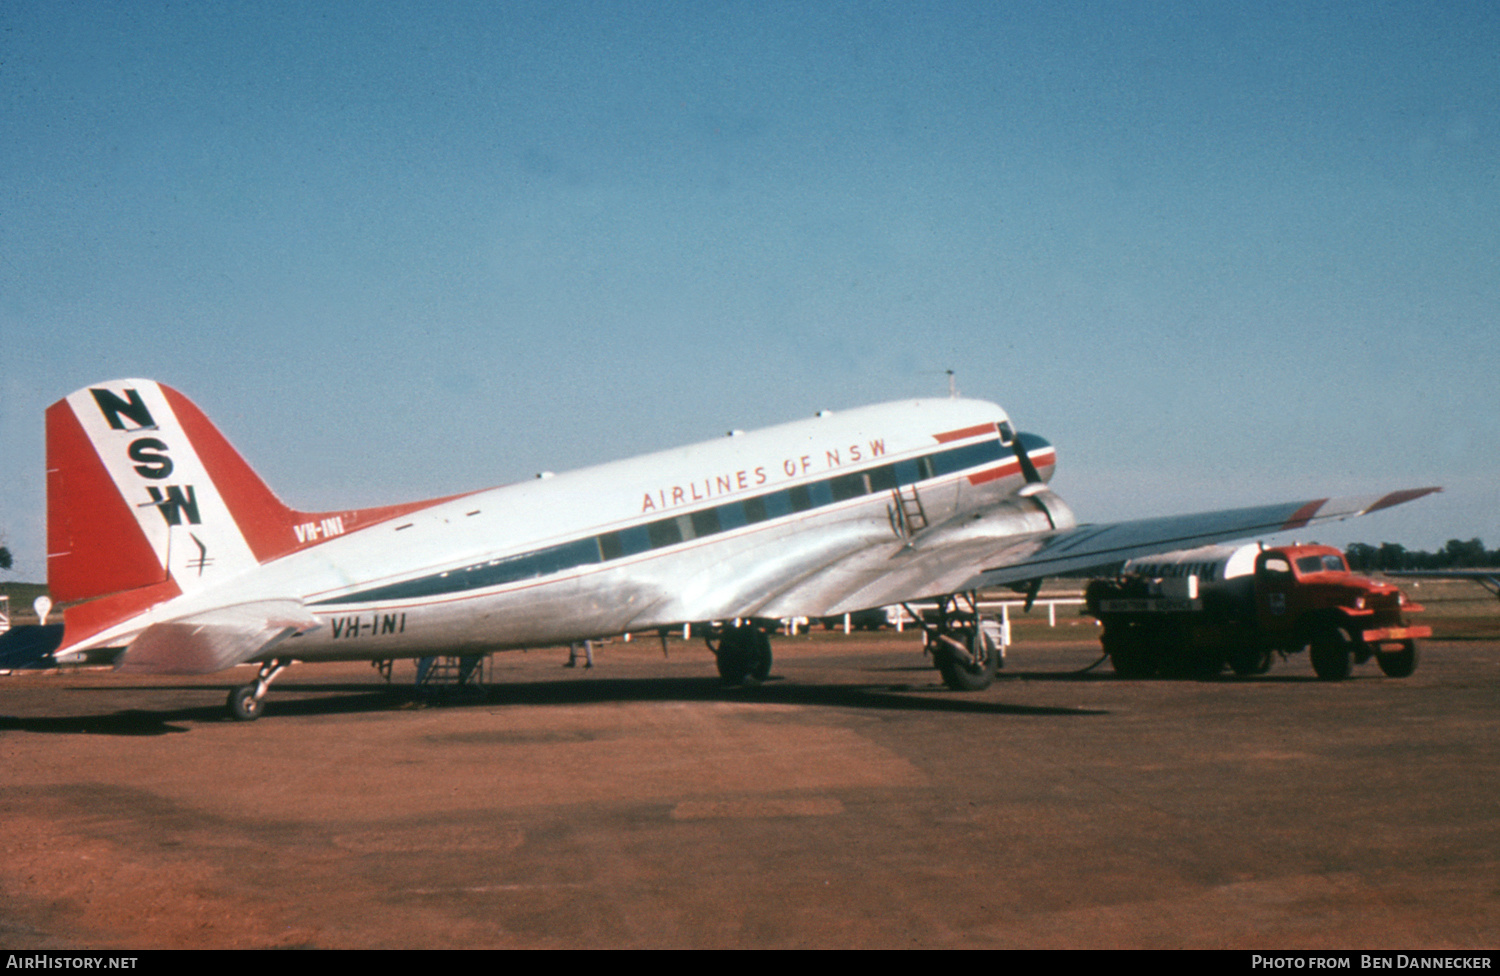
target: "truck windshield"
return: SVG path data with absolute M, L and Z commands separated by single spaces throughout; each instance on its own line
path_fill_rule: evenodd
M 1330 554 L 1325 555 L 1312 555 L 1299 558 L 1295 563 L 1300 574 L 1308 574 L 1320 572 L 1347 572 L 1346 567 L 1341 556 Z

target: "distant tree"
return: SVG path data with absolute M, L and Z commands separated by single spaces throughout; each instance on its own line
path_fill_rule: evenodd
M 1375 547 L 1362 543 L 1353 543 L 1347 547 L 1345 553 L 1348 564 L 1353 571 L 1360 572 L 1377 569 L 1379 552 Z
M 1408 550 L 1399 544 L 1383 543 L 1378 548 L 1362 543 L 1353 543 L 1346 547 L 1345 554 L 1350 568 L 1355 571 L 1422 570 L 1457 568 L 1500 567 L 1500 550 L 1486 550 L 1481 539 L 1474 538 L 1469 540 L 1449 539 L 1443 548 L 1435 552 L 1420 550 Z
M 7 547 L 0 546 L 0 569 L 9 570 L 12 565 L 12 557 Z
M 1485 565 L 1486 553 L 1482 542 L 1478 537 L 1467 541 L 1452 539 L 1448 540 L 1441 554 L 1444 559 L 1445 566 L 1460 568 L 1469 568 Z
M 1385 570 L 1399 570 L 1409 568 L 1408 554 L 1404 547 L 1398 544 L 1390 543 L 1382 543 L 1379 549 L 1377 557 L 1378 568 Z

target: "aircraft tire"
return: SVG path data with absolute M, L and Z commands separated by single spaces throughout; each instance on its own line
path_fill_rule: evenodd
M 231 717 L 237 721 L 253 721 L 259 718 L 263 711 L 263 700 L 255 698 L 256 685 L 250 684 L 233 688 L 229 695 L 227 705 Z
M 935 651 L 935 662 L 947 687 L 956 691 L 979 691 L 990 687 L 997 673 L 999 662 L 999 652 L 988 644 L 980 633 L 975 633 L 971 638 L 967 632 L 961 631 L 954 635 L 969 638 L 970 652 L 976 659 L 975 664 L 968 664 L 939 644 Z
M 1416 640 L 1407 640 L 1402 642 L 1402 650 L 1394 652 L 1383 652 L 1377 654 L 1377 662 L 1381 670 L 1386 676 L 1398 678 L 1409 677 L 1414 671 L 1417 663 L 1418 653 L 1418 646 Z
M 1345 632 L 1337 628 L 1330 629 L 1315 635 L 1311 641 L 1310 652 L 1311 663 L 1318 678 L 1324 681 L 1339 681 L 1348 678 L 1352 671 L 1353 653 L 1352 642 Z
M 773 656 L 769 637 L 753 624 L 725 630 L 717 654 L 717 666 L 721 679 L 727 684 L 736 686 L 748 683 L 759 683 L 769 679 L 773 664 Z

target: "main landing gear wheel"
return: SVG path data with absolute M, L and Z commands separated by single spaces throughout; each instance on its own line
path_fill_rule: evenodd
M 961 609 L 960 596 L 940 598 L 935 617 L 922 616 L 924 641 L 947 687 L 956 691 L 979 691 L 988 688 L 995 679 L 1004 651 L 1000 626 L 997 622 L 982 618 L 978 612 L 977 594 L 967 593 L 968 611 Z
M 1333 628 L 1313 636 L 1310 651 L 1311 662 L 1318 679 L 1325 681 L 1338 681 L 1348 678 L 1352 672 L 1353 654 L 1353 642 L 1342 629 Z
M 1417 642 L 1413 640 L 1402 641 L 1402 649 L 1394 652 L 1383 652 L 1377 653 L 1377 662 L 1382 672 L 1389 677 L 1401 678 L 1408 677 L 1414 672 L 1417 662 L 1418 653 Z
M 717 666 L 721 679 L 728 685 L 758 684 L 768 679 L 772 669 L 773 659 L 770 639 L 765 632 L 753 624 L 744 624 L 723 629 L 717 648 L 710 642 L 710 648 L 715 653 Z
M 997 674 L 1000 654 L 998 649 L 982 630 L 964 631 L 942 631 L 934 648 L 934 659 L 947 687 L 956 691 L 979 691 L 988 688 L 993 682 Z M 969 647 L 962 646 L 966 638 Z

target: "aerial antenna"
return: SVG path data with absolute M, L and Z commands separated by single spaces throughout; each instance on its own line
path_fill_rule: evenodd
M 949 399 L 958 399 L 958 391 L 956 383 L 956 375 L 954 369 L 945 370 L 948 377 Z

